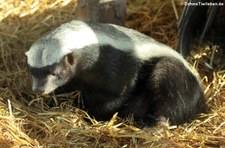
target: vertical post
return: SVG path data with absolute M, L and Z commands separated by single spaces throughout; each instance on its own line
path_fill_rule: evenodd
M 82 20 L 85 21 L 92 22 L 111 23 L 120 25 L 124 25 L 125 21 L 126 13 L 126 0 L 77 0 L 76 19 Z

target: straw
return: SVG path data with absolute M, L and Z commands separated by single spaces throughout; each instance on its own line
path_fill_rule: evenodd
M 26 0 L 22 1 L 8 0 L 2 0 L 0 3 L 0 65 L 0 147 L 59 147 L 165 147 L 225 147 L 225 83 L 224 56 L 220 47 L 210 43 L 206 43 L 200 46 L 194 47 L 191 55 L 188 60 L 200 74 L 209 110 L 207 114 L 202 114 L 195 120 L 177 127 L 168 127 L 159 126 L 150 128 L 140 129 L 135 126 L 132 117 L 125 119 L 121 119 L 115 114 L 110 121 L 97 121 L 88 115 L 83 109 L 82 101 L 78 92 L 53 96 L 39 96 L 32 93 L 31 86 L 31 80 L 26 65 L 26 58 L 24 54 L 35 40 L 48 31 L 67 21 L 74 19 L 76 4 L 76 0 L 68 0 L 64 1 L 60 0 L 53 1 L 49 0 Z M 174 48 L 176 47 L 178 35 L 177 25 L 183 6 L 183 1 L 165 0 L 157 0 L 153 1 L 145 0 L 128 0 L 128 10 L 126 26 L 140 31 Z M 47 106 L 52 103 L 57 105 L 51 107 Z

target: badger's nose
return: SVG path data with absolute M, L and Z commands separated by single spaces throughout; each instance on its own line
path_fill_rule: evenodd
M 44 93 L 44 89 L 42 88 L 33 88 L 33 92 L 34 92 L 38 94 L 43 94 Z
M 46 83 L 45 79 L 36 78 L 32 77 L 33 79 L 32 89 L 33 91 L 34 92 L 41 95 L 42 94 L 44 93 L 45 89 L 45 81 Z

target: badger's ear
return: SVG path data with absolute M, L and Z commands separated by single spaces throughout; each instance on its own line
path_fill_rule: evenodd
M 74 55 L 72 53 L 67 55 L 66 55 L 65 59 L 66 63 L 67 63 L 71 66 L 73 66 L 77 63 L 76 62 Z

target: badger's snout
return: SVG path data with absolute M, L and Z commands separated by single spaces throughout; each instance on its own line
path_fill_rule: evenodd
M 32 88 L 33 92 L 40 94 L 43 94 L 44 92 L 44 88 L 42 87 L 34 87 Z
M 43 79 L 39 78 L 34 78 L 33 76 L 33 82 L 32 89 L 35 93 L 42 94 L 48 94 L 54 91 L 57 87 L 56 85 L 47 78 Z
M 32 88 L 33 92 L 40 94 L 44 94 L 45 90 L 45 88 L 46 84 L 45 86 L 46 80 L 42 79 L 34 78 L 33 76 L 32 81 L 33 79 Z

